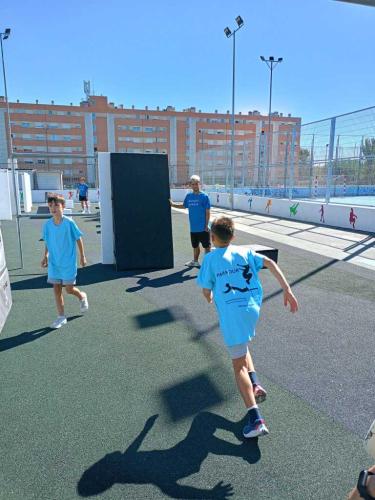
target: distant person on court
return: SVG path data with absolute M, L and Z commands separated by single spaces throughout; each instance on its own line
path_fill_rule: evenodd
M 354 210 L 355 209 L 351 208 L 349 216 L 349 221 L 353 228 L 354 230 L 355 228 L 355 224 L 358 217 L 354 212 Z
M 187 266 L 192 267 L 199 267 L 200 243 L 207 254 L 211 248 L 209 229 L 208 226 L 210 218 L 210 201 L 208 195 L 201 191 L 200 177 L 197 174 L 190 177 L 190 186 L 193 192 L 187 194 L 182 204 L 173 203 L 170 199 L 171 208 L 172 207 L 180 209 L 188 208 L 189 216 L 191 242 L 193 249 L 193 260 L 186 263 Z
M 264 266 L 268 268 L 278 281 L 284 292 L 284 306 L 290 305 L 291 313 L 298 311 L 298 302 L 280 268 L 274 261 L 251 250 L 239 247 L 231 244 L 234 236 L 234 223 L 230 217 L 219 217 L 212 222 L 211 231 L 212 242 L 215 247 L 214 251 L 205 256 L 197 280 L 198 284 L 203 290 L 203 295 L 209 303 L 215 302 L 216 308 L 219 316 L 220 328 L 232 362 L 237 385 L 248 412 L 248 421 L 243 430 L 243 434 L 247 439 L 268 434 L 268 429 L 256 403 L 265 399 L 266 393 L 262 387 L 258 390 L 259 384 L 249 351 L 249 342 L 255 335 L 255 327 L 258 320 L 262 301 L 262 288 L 258 275 L 259 270 Z
M 53 217 L 46 221 L 43 227 L 43 239 L 45 243 L 45 250 L 43 258 L 41 262 L 41 267 L 48 267 L 48 275 L 47 282 L 53 285 L 54 293 L 58 315 L 57 319 L 52 323 L 51 328 L 57 329 L 66 324 L 67 320 L 64 309 L 63 287 L 65 287 L 66 292 L 77 297 L 80 303 L 80 311 L 83 313 L 88 310 L 88 305 L 87 294 L 75 287 L 77 271 L 77 257 L 76 246 L 79 249 L 81 266 L 86 266 L 87 262 L 86 260 L 82 238 L 82 233 L 73 220 L 64 216 L 63 213 L 65 202 L 64 198 L 59 195 L 53 195 L 48 198 L 48 206 Z
M 88 193 L 89 187 L 85 182 L 85 178 L 81 177 L 77 186 L 77 196 L 78 196 L 81 203 L 82 212 L 85 213 L 90 213 L 89 207 L 88 204 Z
M 265 209 L 269 214 L 270 212 L 270 210 L 272 206 L 272 199 L 268 199 L 266 205 Z

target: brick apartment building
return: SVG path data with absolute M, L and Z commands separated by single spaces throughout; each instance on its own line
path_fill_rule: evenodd
M 108 101 L 107 97 L 92 95 L 82 101 L 79 106 L 51 104 L 13 102 L 9 104 L 14 157 L 18 158 L 18 168 L 34 169 L 40 171 L 62 171 L 66 187 L 76 182 L 81 175 L 85 176 L 90 184 L 95 184 L 95 151 L 168 154 L 171 184 L 184 185 L 191 174 L 200 171 L 207 156 L 215 163 L 215 168 L 224 172 L 228 165 L 228 155 L 231 139 L 231 113 L 207 113 L 193 108 L 177 111 L 171 105 L 164 109 L 144 109 L 126 108 Z M 236 167 L 240 160 L 250 165 L 260 161 L 259 150 L 263 156 L 262 139 L 268 135 L 268 116 L 261 116 L 257 110 L 244 114 L 235 115 L 235 127 Z M 291 129 L 295 127 L 299 136 L 300 118 L 285 116 L 276 112 L 272 114 L 271 123 L 270 148 L 270 164 L 283 163 L 284 153 L 283 144 L 290 139 Z M 0 97 L 0 165 L 6 165 L 10 152 L 6 101 Z

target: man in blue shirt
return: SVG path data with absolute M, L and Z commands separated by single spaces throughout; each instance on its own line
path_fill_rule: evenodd
M 191 242 L 193 249 L 193 260 L 186 263 L 187 266 L 192 267 L 199 267 L 200 243 L 207 254 L 211 249 L 209 229 L 208 227 L 210 216 L 210 201 L 208 195 L 201 191 L 200 177 L 197 174 L 190 177 L 190 185 L 192 189 L 192 192 L 187 194 L 182 204 L 173 203 L 170 199 L 171 208 L 172 207 L 180 209 L 188 208 L 189 216 Z
M 88 205 L 88 193 L 89 187 L 85 182 L 85 178 L 81 177 L 78 185 L 77 186 L 77 194 L 79 197 L 79 201 L 81 202 L 82 212 L 85 213 L 90 213 L 90 211 Z

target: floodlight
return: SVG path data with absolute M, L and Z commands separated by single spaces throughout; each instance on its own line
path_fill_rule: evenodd
M 264 63 L 265 61 L 265 57 L 264 56 L 260 56 L 260 58 Z
M 224 30 L 225 35 L 229 38 L 230 37 L 232 33 L 230 29 L 228 28 L 230 27 L 226 27 Z
M 273 56 L 269 56 L 269 61 L 274 61 L 274 57 Z
M 282 62 L 283 60 L 284 59 L 280 57 L 279 59 L 278 57 L 278 62 Z
M 3 38 L 4 40 L 8 38 L 10 36 L 11 30 L 10 28 L 6 28 L 4 34 L 3 33 Z
M 240 17 L 242 16 L 237 16 L 236 19 L 237 24 L 240 28 L 244 23 L 244 22 L 242 18 Z

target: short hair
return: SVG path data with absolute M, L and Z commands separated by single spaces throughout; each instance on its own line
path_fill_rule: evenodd
M 63 196 L 59 194 L 50 193 L 48 196 L 47 201 L 49 205 L 51 203 L 60 204 L 64 206 L 65 206 L 65 200 Z
M 190 178 L 190 182 L 199 182 L 200 184 L 201 180 L 200 177 L 197 175 L 192 175 Z
M 85 180 L 85 176 L 84 178 L 83 176 L 78 179 L 80 180 Z
M 222 216 L 224 217 L 219 217 L 214 220 L 211 225 L 211 232 L 221 240 L 222 242 L 227 243 L 233 238 L 234 234 L 234 224 L 233 220 L 229 217 Z

